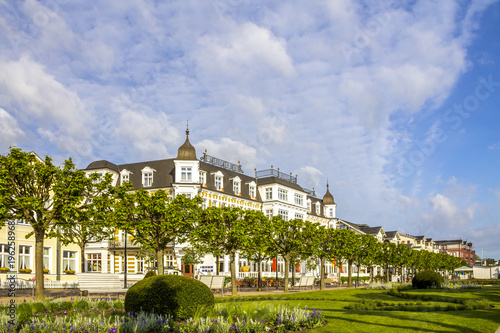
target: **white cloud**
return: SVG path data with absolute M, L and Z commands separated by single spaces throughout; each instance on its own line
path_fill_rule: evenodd
M 286 41 L 273 35 L 271 31 L 252 23 L 245 23 L 241 25 L 234 25 L 226 35 L 207 35 L 200 38 L 199 42 L 200 46 L 194 55 L 200 70 L 208 77 L 216 76 L 220 79 L 239 84 L 254 84 L 256 80 L 275 75 L 291 78 L 296 74 L 291 57 L 287 54 Z
M 46 68 L 28 57 L 24 56 L 17 61 L 8 61 L 0 62 L 0 86 L 2 91 L 0 95 L 0 101 L 16 119 L 18 123 L 27 126 L 36 126 L 39 135 L 55 144 L 60 149 L 67 152 L 75 152 L 76 141 L 87 139 L 86 125 L 92 125 L 92 121 L 87 119 L 87 112 L 83 103 L 75 92 L 69 90 L 46 71 Z
M 457 229 L 461 229 L 474 220 L 477 211 L 479 207 L 479 203 L 473 203 L 461 209 L 452 199 L 441 194 L 436 194 L 434 197 L 430 198 L 431 212 L 423 214 L 424 226 L 423 224 L 424 230 L 428 227 L 427 231 L 433 231 L 436 233 L 442 232 L 444 230 L 452 228 Z
M 200 157 L 204 152 L 206 148 L 207 154 L 227 161 L 234 164 L 241 163 L 243 171 L 248 175 L 253 176 L 257 158 L 257 152 L 255 148 L 247 145 L 244 143 L 227 138 L 223 138 L 218 141 L 206 140 L 193 144 L 197 149 L 197 153 Z
M 308 189 L 315 188 L 317 195 L 322 197 L 321 193 L 318 190 L 319 187 L 325 187 L 325 194 L 326 192 L 326 179 L 322 179 L 323 172 L 315 167 L 311 166 L 304 166 L 299 169 L 297 173 L 299 176 L 299 183 L 312 187 Z
M 5 151 L 11 146 L 15 146 L 20 138 L 24 138 L 24 133 L 18 125 L 17 120 L 13 117 L 6 111 L 0 107 L 0 150 Z

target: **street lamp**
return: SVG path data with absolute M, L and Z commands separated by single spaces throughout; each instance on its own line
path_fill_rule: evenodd
M 278 254 L 276 257 L 276 290 L 278 290 Z
M 127 289 L 127 233 L 125 230 L 125 234 L 124 251 L 124 289 Z

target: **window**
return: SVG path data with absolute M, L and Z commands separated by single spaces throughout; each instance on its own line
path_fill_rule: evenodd
M 99 253 L 96 253 L 92 254 L 87 254 L 87 272 L 101 272 L 101 254 Z
M 206 209 L 207 207 L 207 199 L 204 199 L 202 203 L 202 209 Z
M 206 185 L 206 172 L 200 171 L 199 172 L 199 182 L 204 185 Z
M 265 214 L 267 218 L 272 219 L 273 215 L 273 211 L 272 209 L 270 210 L 266 210 L 266 214 Z
M 255 194 L 256 193 L 255 190 L 255 186 L 249 186 L 249 195 L 251 198 L 255 198 L 256 197 Z
M 315 213 L 318 215 L 320 215 L 320 206 L 319 202 L 316 202 L 315 209 Z
M 44 247 L 43 250 L 43 269 L 50 269 L 50 248 L 46 247 Z
M 266 191 L 266 200 L 272 200 L 273 198 L 272 193 L 272 191 L 273 193 L 272 188 L 266 188 L 265 193 Z
M 101 182 L 103 175 L 102 173 L 96 173 L 97 177 L 97 178 L 93 180 L 93 183 L 96 184 L 100 182 Z
M 176 262 L 174 254 L 172 251 L 169 251 L 165 253 L 165 259 L 166 261 L 164 267 L 168 267 L 175 268 L 176 266 Z
M 217 200 L 212 200 L 211 204 L 213 207 L 217 207 L 218 205 L 218 204 Z
M 295 204 L 298 205 L 302 206 L 303 204 L 303 196 L 299 194 L 296 193 L 294 197 L 295 197 Z
M 136 258 L 136 273 L 143 273 L 144 271 L 144 259 L 142 258 Z
M 279 210 L 278 213 L 282 218 L 283 220 L 288 221 L 288 211 L 284 210 Z
M 19 259 L 18 268 L 21 269 L 27 269 L 31 268 L 30 261 L 30 256 L 31 250 L 30 252 L 31 247 L 30 246 L 26 246 L 20 245 L 19 248 Z
M 331 208 L 329 208 L 329 217 L 333 217 L 333 209 Z
M 181 167 L 181 180 L 184 181 L 191 181 L 192 179 L 192 168 L 190 167 Z
M 311 212 L 312 212 L 311 202 L 309 199 L 307 202 L 308 211 Z
M 233 190 L 236 195 L 239 195 L 240 193 L 240 182 L 235 180 L 233 180 Z
M 288 192 L 286 190 L 279 188 L 278 191 L 278 199 L 280 200 L 287 201 L 288 199 Z
M 303 215 L 301 214 L 296 213 L 295 215 L 295 219 L 301 219 L 302 220 L 303 219 Z
M 217 190 L 221 191 L 223 187 L 222 183 L 223 179 L 223 177 L 219 175 L 215 175 L 215 186 L 216 190 Z
M 63 271 L 67 270 L 71 270 L 76 271 L 76 252 L 74 251 L 63 251 Z
M 9 246 L 6 244 L 0 244 L 0 267 L 4 267 L 8 268 L 9 266 L 8 260 L 9 254 Z
M 121 182 L 122 184 L 128 182 L 129 182 L 129 175 L 127 172 L 126 174 L 122 174 L 121 177 Z
M 153 173 L 151 172 L 146 172 L 144 173 L 143 174 L 143 185 L 144 187 L 148 187 L 152 186 L 153 178 Z

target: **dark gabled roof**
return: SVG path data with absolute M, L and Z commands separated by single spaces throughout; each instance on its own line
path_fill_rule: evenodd
M 377 235 L 381 230 L 383 231 L 381 226 L 376 226 L 378 227 L 361 227 L 360 230 L 365 233 L 371 235 Z
M 253 181 L 257 184 L 256 178 L 248 176 L 244 174 L 229 170 L 201 161 L 200 162 L 200 170 L 207 172 L 206 181 L 206 188 L 213 191 L 222 193 L 233 196 L 251 200 L 255 200 L 262 201 L 256 187 L 256 199 L 250 197 L 249 192 L 249 185 L 246 184 Z M 216 190 L 215 183 L 215 179 L 212 173 L 215 173 L 219 171 L 223 174 L 223 187 L 224 191 L 220 191 Z M 241 183 L 240 187 L 241 195 L 235 195 L 233 191 L 233 184 L 231 179 L 237 176 L 241 179 Z
M 461 240 L 440 240 L 434 242 L 437 244 L 465 244 L 466 242 L 460 239 Z
M 85 170 L 107 169 L 117 172 L 119 172 L 119 170 L 118 166 L 108 161 L 104 160 L 98 160 L 100 161 L 95 161 L 89 164 Z
M 120 172 L 125 169 L 130 172 L 129 177 L 129 181 L 132 182 L 134 189 L 157 189 L 171 187 L 174 182 L 174 159 L 164 159 L 161 160 L 142 162 L 119 165 Z M 146 187 L 143 186 L 142 177 L 142 170 L 147 167 L 148 167 L 154 170 L 153 175 L 153 181 L 152 186 Z M 119 177 L 118 183 L 121 184 L 121 178 Z
M 398 231 L 389 231 L 385 232 L 386 234 L 386 238 L 393 238 L 397 236 L 395 235 L 399 235 L 399 232 Z
M 415 236 L 414 238 L 417 240 L 422 240 L 426 237 L 424 236 Z
M 305 192 L 303 188 L 299 185 L 280 178 L 278 177 L 268 177 L 264 178 L 259 178 L 255 180 L 256 182 L 259 186 L 269 184 L 273 184 L 275 183 L 280 184 L 287 187 L 304 192 Z

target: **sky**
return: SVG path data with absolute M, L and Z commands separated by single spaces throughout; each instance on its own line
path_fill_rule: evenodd
M 379 1 L 333 1 L 182 0 L 178 1 L 112 0 L 101 1 L 57 0 L 0 0 L 0 154 L 7 154 L 10 145 L 51 157 L 59 164 L 70 157 L 83 169 L 92 161 L 104 159 L 117 164 L 173 158 L 185 138 L 186 121 L 189 121 L 190 139 L 200 157 L 206 148 L 210 155 L 242 165 L 246 174 L 272 167 L 298 175 L 298 183 L 323 197 L 327 181 L 337 204 L 337 217 L 411 235 L 424 235 L 435 240 L 460 239 L 472 242 L 478 256 L 500 259 L 500 130 L 500 37 L 500 2 L 491 0 Z

